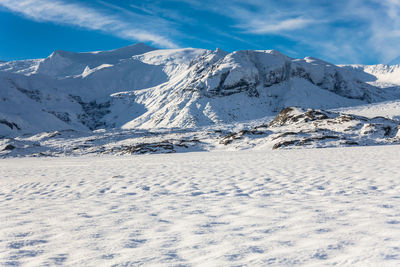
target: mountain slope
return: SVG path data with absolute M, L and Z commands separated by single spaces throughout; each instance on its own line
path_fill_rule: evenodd
M 88 131 L 100 128 L 121 128 L 125 129 L 140 128 L 148 129 L 159 128 L 189 128 L 260 119 L 274 115 L 287 106 L 326 109 L 355 106 L 370 103 L 400 98 L 399 83 L 396 66 L 386 67 L 374 66 L 337 66 L 314 58 L 294 59 L 273 50 L 257 51 L 239 51 L 228 53 L 218 49 L 214 51 L 194 48 L 166 50 L 157 50 L 141 43 L 111 51 L 79 53 L 56 51 L 45 59 L 40 59 L 0 63 L 0 135 L 9 136 L 46 131 L 69 129 Z

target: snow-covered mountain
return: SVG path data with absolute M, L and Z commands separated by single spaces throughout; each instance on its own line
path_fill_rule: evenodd
M 0 63 L 0 136 L 17 136 L 22 134 L 69 129 L 83 131 L 88 131 L 103 128 L 144 129 L 167 128 L 189 128 L 255 120 L 275 115 L 284 108 L 290 106 L 318 109 L 328 109 L 353 106 L 396 99 L 400 99 L 400 66 L 387 66 L 383 65 L 369 66 L 337 66 L 315 58 L 293 59 L 273 50 L 257 51 L 238 51 L 231 53 L 219 50 L 192 49 L 194 48 L 159 50 L 140 43 L 111 51 L 79 53 L 56 51 L 47 58 Z

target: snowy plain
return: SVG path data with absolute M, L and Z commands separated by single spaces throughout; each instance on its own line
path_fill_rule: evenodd
M 129 156 L 92 156 L 49 158 L 24 158 L 2 159 L 0 165 L 0 265 L 9 266 L 214 266 L 288 266 L 295 265 L 318 266 L 396 266 L 400 265 L 400 170 L 398 158 L 400 146 L 380 146 L 268 151 L 206 152 Z

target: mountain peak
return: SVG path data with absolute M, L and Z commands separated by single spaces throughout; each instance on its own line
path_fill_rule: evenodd
M 49 57 L 51 58 L 56 56 L 67 57 L 69 56 L 67 55 L 75 54 L 75 52 L 71 52 L 63 50 L 55 50 Z
M 102 51 L 80 52 L 73 52 L 62 50 L 56 50 L 48 57 L 53 57 L 56 55 L 63 57 L 74 57 L 78 55 L 81 57 L 82 56 L 106 55 L 111 56 L 109 55 L 118 56 L 122 56 L 126 55 L 126 57 L 128 57 L 145 53 L 156 50 L 158 50 L 155 48 L 147 45 L 143 43 L 136 43 L 131 45 L 120 48 L 109 50 Z
M 131 45 L 120 48 L 118 48 L 113 50 L 98 52 L 94 52 L 97 53 L 104 53 L 111 54 L 111 53 L 115 55 L 117 54 L 119 55 L 126 54 L 137 55 L 145 53 L 152 51 L 157 50 L 156 48 L 149 46 L 143 43 L 136 43 Z
M 244 50 L 228 53 L 218 49 L 214 51 L 194 48 L 157 50 L 141 43 L 109 51 L 77 53 L 58 50 L 45 60 L 14 62 L 0 64 L 0 88 L 0 99 L 6 99 L 10 110 L 7 121 L 12 122 L 28 132 L 70 128 L 80 130 L 83 126 L 90 129 L 105 128 L 141 129 L 166 128 L 187 128 L 257 120 L 273 115 L 282 108 L 289 106 L 308 108 L 328 109 L 396 99 L 400 99 L 400 93 L 393 89 L 399 85 L 399 67 L 385 68 L 378 66 L 361 69 L 342 68 L 311 57 L 304 59 L 291 58 L 275 50 Z M 14 128 L 2 125 L 0 129 L 0 135 L 17 132 Z M 31 108 L 23 109 L 25 106 L 36 107 L 36 113 L 39 119 L 31 118 Z M 16 106 L 22 106 L 19 116 L 13 114 Z M 48 119 L 50 128 L 42 123 L 41 117 Z M 22 97 L 26 104 L 20 105 Z M 3 108 L 2 117 L 8 109 Z M 12 100 L 8 95 L 17 95 Z
M 55 77 L 71 76 L 81 74 L 87 66 L 92 69 L 104 64 L 117 64 L 119 61 L 131 58 L 133 56 L 140 55 L 157 49 L 142 43 L 138 43 L 132 45 L 112 50 L 105 51 L 83 52 L 72 52 L 61 50 L 56 50 L 39 65 L 37 72 Z

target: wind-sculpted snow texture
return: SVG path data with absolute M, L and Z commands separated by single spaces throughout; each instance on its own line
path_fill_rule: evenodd
M 400 262 L 400 196 L 398 156 L 400 152 L 400 146 L 367 147 L 308 150 L 196 153 L 115 157 L 44 158 L 2 159 L 0 166 L 0 265 L 9 266 L 214 266 L 398 266 Z
M 228 53 L 218 49 L 214 51 L 194 48 L 167 50 L 157 50 L 141 43 L 127 47 L 110 51 L 79 53 L 56 51 L 44 59 L 4 62 L 0 64 L 0 135 L 9 137 L 52 131 L 68 130 L 87 131 L 99 129 L 135 129 L 190 128 L 256 120 L 275 115 L 284 108 L 294 106 L 303 108 L 326 109 L 355 106 L 400 98 L 398 66 L 337 66 L 314 58 L 294 59 L 272 50 L 258 51 L 239 51 Z

